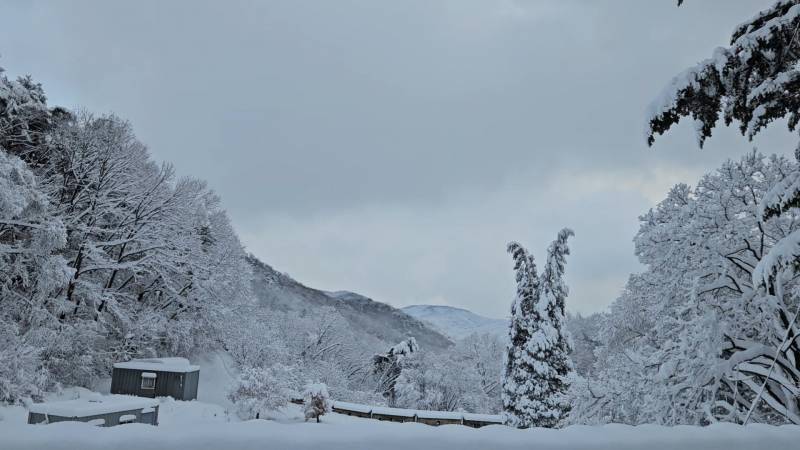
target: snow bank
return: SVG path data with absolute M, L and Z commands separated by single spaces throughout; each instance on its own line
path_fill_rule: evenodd
M 178 428 L 199 428 L 209 426 L 221 426 L 230 422 L 239 422 L 238 417 L 227 409 L 219 405 L 197 401 L 179 401 L 175 400 L 170 397 L 164 397 L 157 399 L 160 401 L 159 410 L 159 428 L 167 429 Z
M 221 351 L 199 356 L 195 360 L 201 367 L 199 378 L 198 401 L 212 403 L 231 409 L 233 406 L 232 402 L 228 399 L 227 395 L 239 374 L 231 357 L 225 352 Z
M 777 427 L 755 424 L 744 427 L 731 424 L 719 424 L 704 428 L 685 426 L 672 427 L 611 425 L 601 426 L 574 426 L 559 430 L 540 429 L 520 430 L 498 425 L 475 429 L 459 425 L 430 426 L 416 423 L 396 423 L 357 418 L 333 413 L 323 416 L 322 423 L 304 422 L 298 405 L 289 405 L 287 415 L 297 416 L 285 423 L 263 420 L 239 422 L 220 406 L 197 401 L 178 401 L 160 398 L 159 425 L 129 424 L 105 428 L 78 422 L 62 422 L 45 425 L 27 425 L 23 407 L 0 407 L 0 449 L 27 450 L 37 449 L 60 450 L 103 450 L 112 448 L 118 450 L 212 450 L 225 449 L 348 450 L 365 449 L 396 450 L 412 448 L 418 449 L 497 450 L 503 449 L 592 450 L 767 450 L 796 450 L 800 441 L 800 426 Z
M 796 450 L 800 441 L 800 426 L 775 427 L 763 425 L 740 426 L 731 424 L 719 424 L 704 428 L 685 426 L 674 427 L 609 425 L 596 427 L 575 426 L 560 430 L 541 429 L 519 430 L 502 426 L 493 426 L 477 429 L 454 425 L 435 427 L 419 424 L 378 422 L 366 420 L 344 423 L 306 423 L 284 424 L 260 420 L 236 423 L 205 424 L 201 426 L 159 427 L 137 424 L 100 428 L 83 423 L 65 422 L 41 426 L 15 426 L 8 428 L 0 421 L 0 447 L 18 450 L 35 449 L 128 449 L 145 450 L 168 449 L 215 450 L 226 448 L 247 449 L 344 450 L 363 449 L 399 450 L 409 448 L 475 450 L 497 449 L 600 450 L 688 450 L 692 449 L 715 450 Z
M 122 411 L 150 408 L 157 406 L 158 402 L 157 400 L 125 395 L 118 395 L 100 396 L 98 395 L 71 400 L 31 404 L 29 408 L 29 412 L 66 417 L 84 417 Z

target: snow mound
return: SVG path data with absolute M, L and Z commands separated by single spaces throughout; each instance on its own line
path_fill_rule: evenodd
M 101 396 L 100 395 L 83 397 L 78 399 L 63 401 L 39 403 L 30 405 L 29 411 L 35 413 L 60 416 L 65 417 L 84 417 L 105 414 L 113 412 L 141 409 L 152 407 L 158 405 L 158 401 L 151 399 L 126 395 L 117 395 Z
M 780 426 L 717 424 L 707 427 L 680 426 L 676 427 L 611 425 L 601 426 L 574 426 L 561 429 L 536 429 L 520 430 L 503 426 L 491 426 L 477 429 L 456 425 L 434 427 L 413 423 L 393 423 L 364 420 L 338 423 L 298 423 L 284 424 L 261 420 L 237 423 L 210 423 L 155 427 L 142 424 L 131 424 L 99 429 L 86 423 L 64 422 L 47 425 L 15 425 L 10 429 L 0 421 L 0 447 L 18 450 L 40 449 L 59 450 L 83 449 L 154 450 L 170 449 L 181 450 L 255 449 L 329 450 L 378 449 L 382 450 L 429 449 L 487 450 L 492 449 L 604 450 L 763 450 L 796 450 L 800 439 L 800 426 Z

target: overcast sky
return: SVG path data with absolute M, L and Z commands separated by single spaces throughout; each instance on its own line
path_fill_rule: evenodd
M 732 130 L 719 130 L 700 152 L 687 122 L 648 150 L 643 137 L 645 109 L 672 76 L 726 44 L 732 29 L 772 0 L 692 0 L 679 9 L 673 0 L 585 1 L 448 0 L 392 1 L 150 1 L 122 2 L 5 1 L 0 8 L 0 65 L 12 75 L 29 73 L 43 83 L 51 104 L 114 113 L 129 119 L 156 159 L 174 163 L 180 174 L 205 178 L 220 195 L 248 251 L 309 286 L 329 290 L 351 290 L 394 305 L 443 304 L 464 307 L 491 317 L 507 316 L 514 289 L 511 258 L 504 252 L 508 240 L 521 241 L 544 263 L 546 247 L 563 225 L 576 230 L 568 263 L 569 310 L 585 313 L 603 310 L 618 294 L 630 273 L 641 269 L 632 251 L 638 216 L 659 201 L 674 182 L 695 183 L 700 174 L 756 146 L 764 152 L 791 153 L 795 140 L 778 126 L 751 144 Z

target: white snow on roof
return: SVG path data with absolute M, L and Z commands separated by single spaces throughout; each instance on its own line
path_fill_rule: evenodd
M 333 408 L 338 408 L 347 410 L 352 411 L 364 413 L 368 413 L 372 410 L 373 406 L 360 404 L 346 402 L 334 401 L 333 404 Z
M 110 395 L 106 396 L 94 396 L 86 398 L 81 398 L 73 400 L 32 404 L 29 408 L 30 412 L 35 413 L 60 416 L 65 417 L 84 417 L 122 411 L 126 411 L 137 410 L 147 408 L 153 408 L 159 404 L 157 400 L 125 395 Z
M 463 418 L 463 420 L 496 423 L 503 423 L 503 419 L 500 415 L 468 413 L 448 411 L 438 411 L 407 409 L 374 406 L 347 402 L 333 401 L 333 408 L 363 413 L 368 413 L 401 417 L 416 417 L 426 419 L 460 420 Z
M 415 416 L 418 411 L 417 410 L 396 408 L 386 407 L 372 407 L 372 414 L 376 414 L 393 416 L 402 417 L 411 417 Z
M 191 365 L 188 359 L 177 357 L 167 357 L 165 358 L 159 358 L 137 359 L 126 362 L 115 363 L 114 368 L 141 370 L 151 370 L 157 372 L 175 372 L 184 373 L 197 371 L 201 368 L 195 365 Z

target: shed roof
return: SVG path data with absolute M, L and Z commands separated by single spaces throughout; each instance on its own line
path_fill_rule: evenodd
M 29 412 L 66 417 L 83 417 L 147 408 L 153 408 L 159 404 L 157 400 L 125 395 L 113 395 L 103 396 L 98 394 L 96 395 L 72 400 L 31 404 L 29 408 Z
M 199 371 L 200 367 L 196 365 L 191 365 L 188 359 L 177 357 L 167 357 L 163 358 L 159 358 L 137 359 L 125 362 L 115 363 L 114 368 L 141 370 L 159 372 L 175 372 L 182 373 Z

